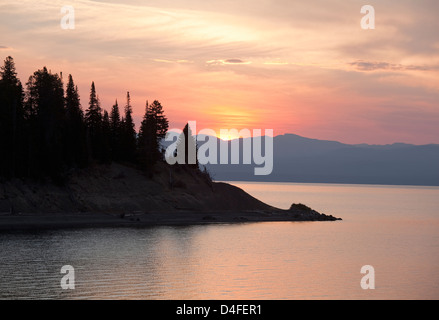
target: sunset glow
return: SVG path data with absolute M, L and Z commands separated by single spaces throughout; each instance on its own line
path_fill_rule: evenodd
M 248 0 L 230 1 L 172 0 L 159 1 L 77 0 L 68 3 L 75 8 L 75 30 L 63 30 L 60 26 L 62 1 L 5 1 L 0 3 L 0 53 L 3 59 L 9 55 L 14 57 L 20 79 L 24 85 L 31 74 L 45 65 L 53 72 L 62 72 L 66 76 L 71 73 L 78 85 L 83 109 L 87 107 L 90 84 L 94 80 L 103 108 L 109 110 L 116 99 L 123 105 L 126 92 L 130 90 L 137 130 L 143 115 L 146 101 L 160 100 L 170 121 L 170 128 L 183 128 L 187 121 L 197 121 L 199 128 L 224 129 L 274 129 L 274 134 L 294 133 L 312 138 L 341 141 L 347 143 L 365 143 L 380 144 L 403 142 L 419 144 L 439 143 L 439 46 L 437 13 L 439 9 L 438 1 L 368 1 L 377 11 L 376 30 L 363 30 L 360 26 L 362 4 L 357 1 L 265 1 L 256 3 Z

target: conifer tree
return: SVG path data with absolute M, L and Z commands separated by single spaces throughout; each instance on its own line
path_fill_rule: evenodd
M 104 111 L 102 125 L 102 154 L 101 161 L 105 163 L 110 163 L 111 161 L 111 152 L 110 141 L 111 129 L 109 115 L 108 113 L 105 109 Z
M 102 160 L 103 155 L 102 152 L 102 111 L 98 97 L 96 91 L 94 81 L 91 85 L 90 95 L 89 106 L 86 112 L 85 117 L 85 121 L 87 128 L 87 138 L 88 150 L 93 159 L 98 160 Z
M 139 160 L 147 166 L 151 166 L 161 159 L 162 154 L 160 141 L 165 137 L 169 127 L 169 123 L 164 113 L 163 108 L 159 101 L 156 100 L 150 105 L 146 102 L 145 113 L 139 132 L 138 144 L 139 156 Z
M 88 127 L 89 128 L 93 129 L 98 128 L 101 126 L 102 118 L 102 110 L 100 106 L 99 100 L 97 96 L 94 82 L 92 82 L 91 87 L 90 94 L 89 107 L 86 111 L 85 120 Z
M 196 140 L 188 123 L 187 123 L 184 128 L 182 133 L 179 138 L 177 145 L 176 151 L 178 157 L 178 153 L 181 152 L 184 154 L 184 164 L 189 167 L 192 167 L 199 170 L 198 155 L 198 148 L 196 142 Z
M 132 116 L 133 111 L 132 110 L 131 101 L 129 92 L 127 92 L 127 102 L 125 108 L 124 120 L 122 121 L 121 140 L 122 152 L 122 156 L 123 160 L 129 161 L 131 162 L 135 160 L 136 146 L 136 134 L 134 122 Z
M 122 126 L 122 121 L 121 121 L 119 108 L 117 99 L 112 107 L 110 115 L 110 146 L 112 158 L 113 160 L 117 161 L 121 160 L 122 156 L 121 136 Z
M 17 77 L 14 60 L 9 55 L 5 60 L 3 65 L 0 69 L 0 151 L 2 155 L 0 158 L 0 176 L 13 177 L 21 174 L 25 166 L 23 159 L 24 145 L 24 117 L 23 100 L 24 96 L 21 82 Z
M 27 84 L 26 101 L 26 109 L 29 125 L 28 162 L 29 174 L 36 176 L 40 176 L 46 174 L 54 178 L 59 178 L 64 162 L 64 155 L 63 153 L 65 113 L 64 104 L 64 91 L 62 81 L 58 74 L 53 74 L 45 67 L 35 72 L 29 79 Z
M 65 106 L 66 113 L 65 140 L 64 144 L 66 161 L 69 165 L 74 164 L 81 167 L 85 166 L 87 162 L 86 132 L 86 130 L 83 111 L 81 107 L 79 95 L 77 86 L 75 86 L 72 75 L 69 75 L 66 91 Z

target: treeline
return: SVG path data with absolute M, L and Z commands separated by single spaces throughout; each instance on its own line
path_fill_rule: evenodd
M 62 179 L 69 168 L 83 168 L 96 163 L 109 163 L 113 161 L 136 164 L 146 169 L 150 168 L 158 161 L 163 161 L 163 152 L 160 146 L 160 140 L 165 136 L 168 129 L 168 120 L 159 101 L 155 101 L 151 104 L 146 103 L 145 114 L 138 134 L 135 129 L 129 91 L 122 112 L 117 100 L 109 112 L 102 109 L 94 82 L 91 85 L 87 110 L 82 110 L 78 88 L 69 74 L 65 90 L 62 78 L 57 74 L 52 74 L 46 67 L 33 73 L 29 78 L 25 90 L 17 76 L 13 57 L 7 57 L 0 71 L 0 176 L 5 178 L 24 177 Z

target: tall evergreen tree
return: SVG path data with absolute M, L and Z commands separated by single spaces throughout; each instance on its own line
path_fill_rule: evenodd
M 163 108 L 157 100 L 150 105 L 146 102 L 145 114 L 139 131 L 138 146 L 140 162 L 150 166 L 154 164 L 161 159 L 162 154 L 160 144 L 161 140 L 165 137 L 169 127 L 169 123 L 164 113 Z
M 136 146 L 136 136 L 135 125 L 132 116 L 133 111 L 132 110 L 131 101 L 129 92 L 127 92 L 127 102 L 125 108 L 124 120 L 122 122 L 121 138 L 122 154 L 123 160 L 130 161 L 130 162 L 135 160 Z
M 118 161 L 123 158 L 122 153 L 123 148 L 121 144 L 122 128 L 122 121 L 121 121 L 119 108 L 117 99 L 112 107 L 110 115 L 110 147 L 113 160 Z
M 90 92 L 89 106 L 86 112 L 85 117 L 85 121 L 87 128 L 87 138 L 88 150 L 93 159 L 98 160 L 102 160 L 103 156 L 102 143 L 102 109 L 101 109 L 94 82 L 92 82 Z
M 199 170 L 198 155 L 198 148 L 196 142 L 196 137 L 194 137 L 191 129 L 188 123 L 184 127 L 182 134 L 181 134 L 177 143 L 177 147 L 176 151 L 178 157 L 178 153 L 181 152 L 184 154 L 184 161 L 185 165 Z M 193 155 L 189 154 L 194 151 Z
M 0 176 L 12 177 L 20 174 L 24 167 L 23 158 L 24 119 L 23 98 L 24 97 L 22 85 L 17 76 L 14 62 L 12 57 L 8 56 L 5 60 L 3 65 L 0 69 L 0 148 L 2 155 L 0 158 Z
M 86 111 L 85 119 L 86 123 L 89 128 L 97 128 L 101 126 L 102 118 L 102 111 L 96 91 L 94 82 L 92 82 L 91 87 L 90 93 L 89 106 L 87 110 Z
M 57 179 L 62 170 L 64 160 L 63 149 L 63 144 L 64 132 L 63 127 L 65 122 L 64 93 L 63 84 L 61 79 L 58 74 L 51 74 L 45 66 L 43 69 L 35 72 L 29 79 L 27 84 L 26 101 L 26 108 L 29 121 L 29 128 L 30 132 L 29 141 L 29 150 L 28 167 L 31 175 L 36 175 L 47 174 Z
M 104 111 L 102 123 L 102 156 L 101 161 L 105 163 L 110 163 L 111 161 L 111 150 L 110 143 L 111 129 L 110 120 L 108 112 L 105 109 Z
M 142 164 L 148 167 L 154 164 L 155 162 L 156 153 L 151 151 L 155 149 L 156 145 L 152 136 L 153 128 L 152 122 L 153 120 L 151 110 L 150 110 L 148 101 L 146 101 L 145 112 L 140 128 L 137 142 L 138 146 L 137 145 L 138 153 L 138 161 Z
M 72 75 L 69 75 L 66 91 L 65 107 L 66 111 L 65 142 L 65 153 L 66 161 L 69 165 L 74 164 L 83 167 L 87 164 L 86 130 L 84 119 L 84 115 L 80 104 L 80 100 L 77 86 L 74 85 Z

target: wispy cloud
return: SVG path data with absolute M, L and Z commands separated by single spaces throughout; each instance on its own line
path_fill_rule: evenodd
M 415 65 L 409 65 L 397 64 L 386 62 L 382 62 L 362 61 L 360 60 L 349 63 L 349 65 L 354 67 L 360 71 L 412 71 L 410 70 L 417 71 L 439 70 L 439 66 Z
M 211 60 L 205 62 L 209 65 L 247 65 L 252 63 L 251 61 L 247 61 L 240 59 L 232 58 L 234 59 L 228 59 L 222 60 L 224 59 Z
M 176 60 L 160 59 L 152 59 L 153 61 L 162 63 L 179 64 L 193 63 L 193 61 L 186 60 L 184 59 Z

